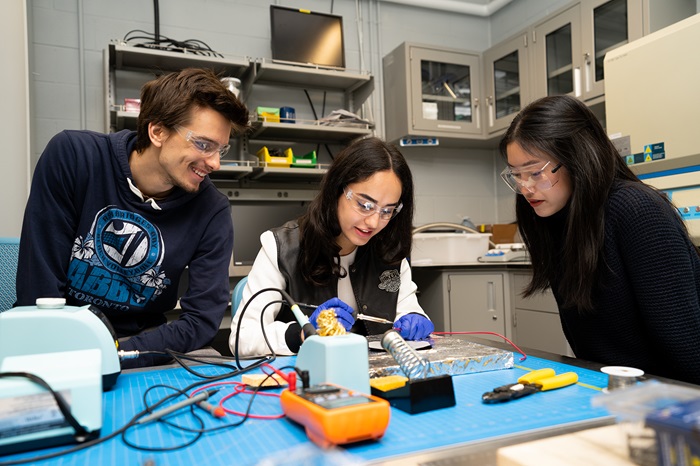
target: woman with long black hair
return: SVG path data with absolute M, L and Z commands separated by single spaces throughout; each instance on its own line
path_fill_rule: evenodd
M 564 334 L 577 357 L 605 364 L 635 367 L 652 374 L 700 384 L 700 258 L 678 211 L 665 194 L 639 181 L 619 155 L 595 116 L 580 100 L 567 96 L 554 96 L 538 100 L 525 107 L 511 124 L 500 143 L 500 153 L 508 165 L 501 176 L 516 194 L 516 213 L 519 230 L 532 258 L 533 279 L 523 293 L 526 297 L 550 287 L 558 303 Z
M 302 342 L 301 329 L 286 303 L 282 304 L 278 293 L 266 292 L 252 300 L 243 317 L 240 312 L 254 293 L 265 288 L 284 289 L 294 299 L 302 303 L 315 303 L 315 310 L 309 308 L 310 322 L 316 326 L 316 318 L 321 310 L 333 308 L 340 323 L 349 331 L 365 335 L 380 334 L 391 328 L 391 324 L 356 320 L 357 313 L 387 320 L 408 340 L 425 339 L 435 328 L 418 303 L 407 258 L 411 250 L 414 200 L 412 175 L 406 161 L 397 148 L 376 138 L 365 138 L 354 142 L 339 153 L 323 178 L 320 191 L 303 216 L 280 227 L 267 231 L 261 235 L 262 247 L 251 269 L 239 309 L 232 322 L 232 332 L 229 342 L 232 352 L 236 351 L 237 336 L 239 357 L 267 354 L 271 351 L 262 335 L 261 316 L 268 341 L 276 354 L 292 354 L 297 352 Z M 242 319 L 240 333 L 236 335 L 238 320 Z

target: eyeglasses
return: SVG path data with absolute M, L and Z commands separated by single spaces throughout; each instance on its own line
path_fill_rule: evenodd
M 528 192 L 533 193 L 536 191 L 544 191 L 548 190 L 558 182 L 558 179 L 553 181 L 545 172 L 546 168 L 553 162 L 549 161 L 542 166 L 538 168 L 529 167 L 525 169 L 515 169 L 508 167 L 503 170 L 500 175 L 506 184 L 517 194 L 523 194 L 522 189 L 525 188 Z M 550 173 L 554 174 L 563 166 L 561 163 L 551 169 Z
M 217 153 L 220 158 L 224 157 L 230 149 L 230 145 L 226 144 L 222 145 L 206 137 L 197 135 L 192 131 L 184 127 L 178 125 L 173 128 L 186 140 L 191 143 L 196 150 L 205 156 L 209 157 Z
M 354 210 L 363 216 L 368 217 L 376 213 L 378 213 L 381 220 L 387 221 L 393 218 L 401 211 L 403 204 L 401 203 L 395 206 L 386 206 L 382 207 L 378 206 L 373 202 L 368 200 L 360 195 L 356 195 L 352 190 L 345 188 L 344 193 L 346 198 L 351 204 Z

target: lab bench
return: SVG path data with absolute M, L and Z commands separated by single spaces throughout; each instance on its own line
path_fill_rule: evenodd
M 534 351 L 522 362 L 518 353 L 514 354 L 515 366 L 511 369 L 494 370 L 453 376 L 456 406 L 413 415 L 392 408 L 389 426 L 381 440 L 344 445 L 340 450 L 365 464 L 425 464 L 425 459 L 453 460 L 448 464 L 494 464 L 498 447 L 614 423 L 614 419 L 606 410 L 592 406 L 591 401 L 607 385 L 607 378 L 594 364 Z M 197 464 L 201 466 L 230 464 L 253 465 L 272 455 L 287 455 L 286 462 L 268 462 L 263 464 L 288 464 L 292 455 L 300 449 L 313 448 L 302 427 L 286 419 L 268 420 L 248 419 L 243 425 L 205 434 L 191 446 L 173 451 L 143 451 L 128 447 L 119 437 L 51 461 L 31 464 L 54 464 L 57 460 L 65 466 L 83 464 Z M 195 376 L 181 368 L 156 368 L 127 371 L 120 375 L 114 388 L 103 395 L 104 416 L 101 437 L 107 437 L 129 421 L 137 413 L 143 409 L 143 395 L 147 388 L 160 384 L 183 388 L 198 380 Z M 512 402 L 489 405 L 481 402 L 481 394 L 496 387 L 513 382 L 528 371 L 551 367 L 558 373 L 574 370 L 578 374 L 580 383 L 563 389 L 539 393 Z M 127 437 L 131 442 L 154 449 L 177 445 L 187 440 L 184 433 L 157 423 L 130 433 Z M 280 407 L 264 397 L 253 405 L 253 413 L 276 414 Z M 0 462 L 70 449 L 65 446 L 1 458 Z M 201 418 L 207 429 L 241 419 L 229 414 L 225 419 Z M 197 370 L 210 376 L 222 374 L 223 367 L 201 365 Z M 295 357 L 282 357 L 273 362 L 274 367 L 294 365 Z M 229 409 L 243 409 L 248 399 L 226 404 Z M 187 414 L 171 420 L 187 427 L 191 422 Z M 507 348 L 496 342 L 470 338 L 479 343 Z M 211 403 L 217 403 L 227 390 L 222 390 Z M 317 450 L 316 455 L 329 453 Z M 240 381 L 240 375 L 231 379 Z
M 522 297 L 521 293 L 530 281 L 532 266 L 528 263 L 473 263 L 452 265 L 412 266 L 413 279 L 418 287 L 418 300 L 435 325 L 436 331 L 449 332 L 491 332 L 500 334 L 520 345 L 556 354 L 574 356 L 562 331 L 559 316 L 558 307 L 550 290 L 527 298 Z M 482 335 L 487 339 L 501 341 L 497 335 Z

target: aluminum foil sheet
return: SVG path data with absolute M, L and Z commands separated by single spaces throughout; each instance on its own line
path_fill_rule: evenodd
M 430 339 L 431 349 L 416 350 L 418 354 L 429 361 L 430 365 L 427 377 L 447 374 L 456 375 L 514 368 L 514 357 L 512 352 L 479 344 L 458 338 L 443 336 L 434 336 Z M 369 350 L 370 378 L 392 375 L 405 375 L 397 362 L 387 351 Z M 381 340 L 381 335 L 367 337 L 370 342 Z

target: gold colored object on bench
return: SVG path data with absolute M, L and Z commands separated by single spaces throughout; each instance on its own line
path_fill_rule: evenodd
M 317 318 L 317 334 L 320 336 L 327 336 L 344 335 L 346 332 L 344 327 L 338 322 L 334 309 L 327 309 L 320 312 Z

